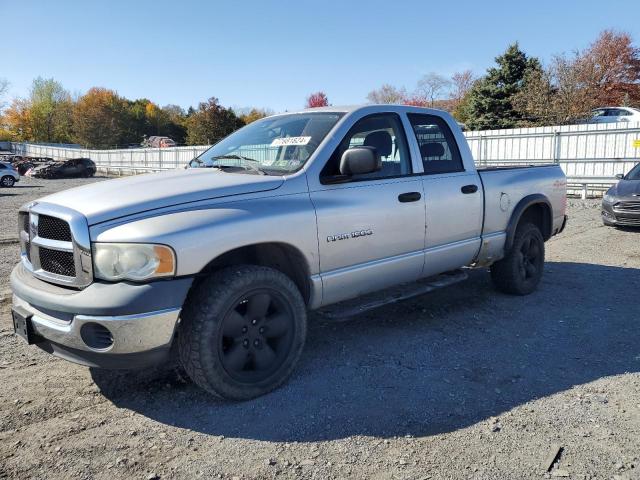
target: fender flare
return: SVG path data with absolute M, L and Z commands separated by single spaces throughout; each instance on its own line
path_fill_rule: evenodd
M 512 248 L 516 230 L 522 216 L 527 209 L 533 205 L 542 204 L 548 208 L 548 219 L 546 219 L 548 223 L 547 228 L 548 236 L 543 230 L 543 234 L 545 241 L 550 238 L 553 226 L 553 209 L 549 200 L 545 195 L 539 193 L 527 195 L 518 202 L 512 213 L 506 229 L 505 253 Z

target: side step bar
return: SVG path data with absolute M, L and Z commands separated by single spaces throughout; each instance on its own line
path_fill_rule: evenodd
M 455 270 L 432 277 L 427 278 L 411 283 L 406 283 L 399 285 L 380 291 L 364 295 L 355 299 L 342 302 L 319 309 L 317 312 L 322 317 L 333 320 L 346 320 L 352 317 L 377 308 L 431 292 L 437 289 L 452 285 L 465 280 L 468 278 L 468 274 L 462 270 Z

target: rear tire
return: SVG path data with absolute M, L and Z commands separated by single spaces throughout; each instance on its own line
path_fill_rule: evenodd
M 202 388 L 218 397 L 234 400 L 247 400 L 267 393 L 283 384 L 292 373 L 301 355 L 305 343 L 307 322 L 305 303 L 296 285 L 283 273 L 267 267 L 245 265 L 224 268 L 201 281 L 189 294 L 182 312 L 178 338 L 181 363 L 192 380 Z
M 7 175 L 8 176 L 3 176 L 0 180 L 0 186 L 8 188 L 13 187 L 15 183 L 15 179 L 11 176 Z
M 544 239 L 538 227 L 531 223 L 525 223 L 517 227 L 512 247 L 503 259 L 493 264 L 490 269 L 493 282 L 497 289 L 505 293 L 516 295 L 527 295 L 535 291 L 542 277 L 544 265 L 545 248 Z

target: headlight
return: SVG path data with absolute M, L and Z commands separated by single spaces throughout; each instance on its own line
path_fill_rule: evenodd
M 607 203 L 614 203 L 615 201 L 615 197 L 607 192 L 608 193 L 605 193 L 603 197 L 603 201 Z
M 125 280 L 142 281 L 160 277 L 174 276 L 176 268 L 175 254 L 171 248 L 163 245 L 145 244 L 111 243 L 93 243 L 92 248 L 93 253 L 94 273 L 97 278 L 110 281 Z

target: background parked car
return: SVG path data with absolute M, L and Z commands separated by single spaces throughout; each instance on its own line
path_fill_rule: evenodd
M 167 148 L 176 146 L 176 142 L 172 139 L 168 137 L 164 136 L 150 136 L 142 142 L 142 147 L 150 148 Z
M 628 107 L 607 107 L 594 110 L 591 113 L 591 117 L 585 123 L 605 123 L 628 122 L 636 122 L 640 123 L 640 110 Z
M 97 169 L 95 164 L 90 158 L 78 158 L 64 161 L 41 165 L 33 168 L 26 175 L 39 178 L 50 178 L 48 179 L 59 178 L 90 177 L 94 175 Z
M 4 162 L 0 162 L 0 187 L 11 187 L 20 180 L 20 176 L 18 172 L 13 168 L 11 164 Z
M 637 164 L 627 175 L 616 175 L 620 179 L 617 184 L 610 188 L 603 197 L 602 206 L 602 219 L 604 224 L 608 226 L 640 226 L 640 164 Z

